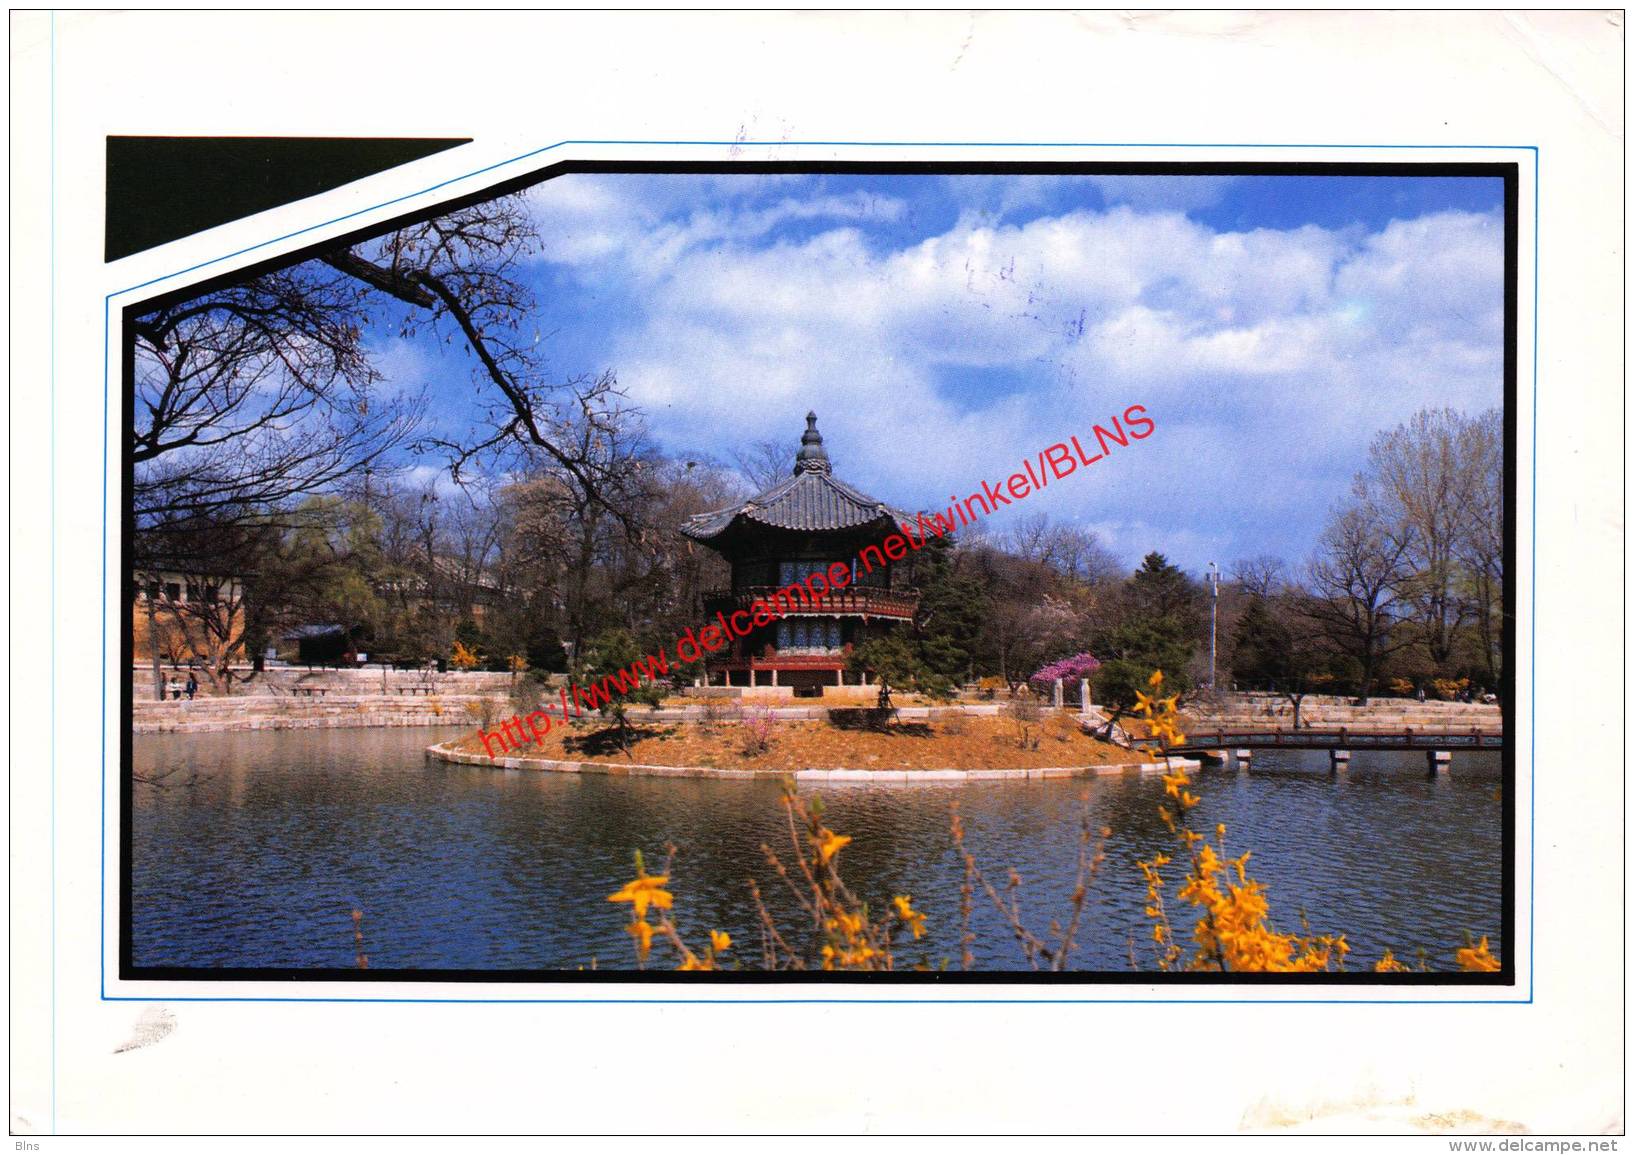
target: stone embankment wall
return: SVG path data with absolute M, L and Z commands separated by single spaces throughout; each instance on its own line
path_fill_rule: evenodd
M 1177 769 L 1197 770 L 1202 766 L 1199 761 L 1173 757 L 1163 760 L 1062 767 L 896 770 L 841 768 L 810 768 L 793 771 L 791 776 L 800 781 L 889 783 L 900 785 L 1006 780 L 1035 780 L 1157 773 Z M 791 771 L 555 760 L 522 756 L 493 757 L 454 749 L 450 743 L 430 745 L 426 753 L 444 761 L 509 769 L 588 775 L 737 779 L 782 779 L 791 775 Z
M 1395 729 L 1409 727 L 1502 729 L 1503 715 L 1499 705 L 1391 698 L 1372 699 L 1366 707 L 1355 706 L 1353 698 L 1309 695 L 1303 700 L 1300 710 L 1301 727 L 1369 726 Z M 1188 724 L 1224 727 L 1277 725 L 1292 726 L 1294 710 L 1287 697 L 1258 694 L 1221 695 L 1213 701 L 1188 704 L 1184 712 Z
M 492 717 L 508 716 L 511 711 L 503 695 L 366 696 L 333 694 L 316 699 L 263 696 L 226 697 L 162 702 L 137 700 L 134 704 L 133 733 L 191 732 L 346 727 L 476 726 L 482 723 L 485 711 Z
M 200 698 L 193 701 L 135 701 L 133 733 L 196 732 L 340 727 L 452 725 L 471 728 L 494 725 L 518 710 L 505 694 L 420 696 L 331 694 L 321 698 L 259 696 Z M 706 716 L 704 706 L 632 707 L 631 721 L 696 721 Z M 903 707 L 897 713 L 902 720 L 917 720 L 959 714 L 997 714 L 1000 708 L 991 705 Z M 769 712 L 778 721 L 827 720 L 828 708 L 815 705 L 771 708 Z
M 255 674 L 249 681 L 234 681 L 231 700 L 262 697 L 290 697 L 296 689 L 319 688 L 329 694 L 409 696 L 425 689 L 442 694 L 509 694 L 514 675 L 504 672 L 452 671 L 440 673 L 411 670 L 382 670 L 376 666 L 359 669 L 308 669 L 304 667 L 274 667 Z M 134 701 L 155 700 L 151 668 L 143 664 L 132 667 Z M 185 683 L 187 669 L 164 666 L 161 673 Z M 249 678 L 252 668 L 245 666 L 234 669 L 236 678 Z M 208 694 L 208 681 L 200 675 L 200 694 Z

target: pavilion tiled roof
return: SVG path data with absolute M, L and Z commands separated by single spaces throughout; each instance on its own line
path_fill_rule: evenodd
M 808 532 L 834 531 L 862 527 L 885 518 L 893 522 L 910 521 L 913 517 L 833 477 L 821 436 L 816 429 L 816 415 L 808 412 L 806 429 L 792 476 L 737 505 L 691 517 L 679 527 L 684 535 L 699 541 L 714 539 L 740 518 L 778 529 Z

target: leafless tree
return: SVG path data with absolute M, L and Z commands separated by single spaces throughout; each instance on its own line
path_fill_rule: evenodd
M 1367 470 L 1356 479 L 1356 497 L 1376 511 L 1408 545 L 1405 558 L 1411 572 L 1401 585 L 1429 658 L 1438 667 L 1446 667 L 1452 659 L 1460 631 L 1477 611 L 1463 576 L 1460 555 L 1473 532 L 1472 518 L 1479 512 L 1470 499 L 1481 487 L 1477 464 L 1468 453 L 1467 419 L 1453 409 L 1423 410 L 1404 424 L 1379 434 L 1370 445 Z
M 801 442 L 795 437 L 756 440 L 734 451 L 732 457 L 739 471 L 756 492 L 761 492 L 790 476 Z
M 1048 659 L 1073 650 L 1084 633 L 1085 613 L 1060 573 L 1042 562 L 1019 557 L 989 542 L 974 542 L 962 540 L 954 558 L 959 572 L 975 579 L 988 596 L 975 645 L 991 668 L 996 668 L 1012 692 Z
M 135 472 L 132 501 L 139 530 L 203 517 L 218 521 L 225 510 L 264 509 L 332 485 L 404 442 L 419 417 L 420 398 L 381 398 L 360 340 L 364 320 L 358 284 L 330 271 L 304 266 L 266 275 L 149 313 L 133 323 L 135 414 L 130 436 Z
M 1048 567 L 1070 581 L 1092 588 L 1110 586 L 1126 577 L 1121 561 L 1103 546 L 1095 532 L 1074 525 L 1053 521 L 1047 513 L 1037 512 L 1018 517 L 998 539 L 1006 551 L 1023 560 Z
M 1310 597 L 1305 600 L 1303 611 L 1335 649 L 1356 661 L 1361 670 L 1358 704 L 1366 706 L 1381 659 L 1410 643 L 1410 635 L 1400 628 L 1404 604 L 1401 589 L 1411 573 L 1407 558 L 1411 545 L 1411 533 L 1386 524 L 1368 506 L 1356 505 L 1337 511 L 1330 520 L 1309 567 Z
M 323 253 L 323 263 L 411 308 L 402 315 L 400 331 L 411 338 L 424 327 L 450 345 L 459 340 L 473 356 L 480 417 L 463 438 L 426 437 L 420 445 L 448 450 L 456 481 L 471 464 L 499 451 L 520 448 L 563 472 L 579 492 L 635 532 L 639 532 L 639 508 L 624 500 L 628 461 L 610 450 L 631 413 L 611 373 L 563 378 L 551 372 L 543 356 L 546 334 L 537 327 L 539 305 L 521 273 L 521 264 L 540 242 L 522 195 L 514 194 L 484 201 L 395 231 L 379 240 Z
M 1288 576 L 1286 564 L 1281 558 L 1266 553 L 1249 558 L 1242 558 L 1232 563 L 1229 571 L 1233 580 L 1250 596 L 1266 599 L 1276 596 L 1287 583 Z
M 144 577 L 150 644 L 157 659 L 161 643 L 158 627 L 161 622 L 171 628 L 179 650 L 170 654 L 172 661 L 180 660 L 199 670 L 216 693 L 230 693 L 235 674 L 234 665 L 242 661 L 246 626 L 246 580 L 231 563 L 208 566 L 198 564 Z M 162 697 L 162 684 L 156 672 L 155 693 Z M 163 579 L 172 575 L 180 578 L 174 582 Z
M 555 473 L 582 504 L 610 517 L 635 539 L 642 533 L 637 422 L 611 373 L 563 378 L 549 373 L 540 350 L 545 336 L 533 328 L 537 307 L 521 265 L 538 239 L 520 197 L 508 196 L 469 206 L 294 266 L 154 310 L 134 323 L 137 417 L 131 436 L 136 463 L 137 567 L 178 571 L 192 564 L 189 533 L 208 542 L 232 516 L 265 527 L 287 516 L 309 494 L 349 492 L 362 477 L 365 507 L 373 505 L 373 474 L 389 489 L 387 454 L 398 447 L 445 451 L 454 480 L 467 483 L 486 472 Z M 381 396 L 362 335 L 372 322 L 403 306 L 396 327 L 408 339 L 423 331 L 472 353 L 479 412 L 463 433 L 438 429 L 413 440 L 424 396 Z M 451 562 L 456 585 L 467 587 L 497 547 L 493 532 L 465 533 L 472 525 L 453 525 L 457 558 L 444 557 L 452 541 L 432 488 L 407 519 L 388 517 L 396 547 L 385 554 L 399 568 L 418 567 L 418 576 L 398 573 L 400 592 L 416 586 L 434 603 Z M 416 560 L 407 556 L 400 531 L 410 523 Z
M 1504 474 L 1502 413 L 1491 409 L 1465 425 L 1461 438 L 1461 455 L 1466 463 L 1464 530 L 1457 544 L 1456 554 L 1465 571 L 1489 686 L 1497 687 L 1501 671 L 1503 586 L 1504 582 Z

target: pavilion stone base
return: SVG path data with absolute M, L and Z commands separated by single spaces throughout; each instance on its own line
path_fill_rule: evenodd
M 743 698 L 793 698 L 793 687 L 785 685 L 774 686 L 762 685 L 753 688 L 741 685 L 735 686 L 692 686 L 686 692 L 691 697 L 736 699 Z
M 752 676 L 747 670 L 730 670 L 710 673 L 709 680 L 715 688 L 727 688 L 750 691 L 796 689 L 808 692 L 843 685 L 856 685 L 859 680 L 858 675 L 848 675 L 840 671 L 817 669 L 784 669 L 778 670 L 756 669 Z M 725 686 L 716 684 L 723 681 Z
M 820 693 L 823 687 L 832 687 L 838 684 L 840 675 L 834 670 L 780 670 L 778 674 L 778 686 L 787 686 L 793 689 L 808 690 L 815 689 Z

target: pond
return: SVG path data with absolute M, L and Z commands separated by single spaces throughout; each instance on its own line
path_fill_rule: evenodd
M 755 877 L 780 916 L 792 924 L 793 903 L 765 860 L 763 842 L 786 857 L 789 841 L 776 783 L 565 775 L 450 765 L 424 757 L 424 746 L 461 732 L 441 729 L 355 729 L 137 736 L 136 770 L 164 781 L 136 786 L 132 820 L 132 962 L 138 967 L 348 968 L 355 964 L 351 911 L 359 909 L 371 968 L 520 970 L 634 967 L 626 907 L 605 899 L 633 874 L 632 852 L 639 847 L 656 870 L 668 840 L 678 847 L 671 879 L 677 924 L 695 940 L 724 929 L 747 964 L 759 957 L 759 938 L 745 880 Z M 1250 773 L 1207 767 L 1197 775 L 1196 828 L 1227 824 L 1229 853 L 1252 849 L 1251 871 L 1267 885 L 1277 926 L 1297 931 L 1302 911 L 1314 932 L 1344 931 L 1354 967 L 1369 968 L 1385 948 L 1416 967 L 1420 948 L 1432 970 L 1455 970 L 1451 954 L 1472 933 L 1501 955 L 1501 766 L 1498 754 L 1455 753 L 1452 775 L 1428 779 L 1422 754 L 1356 753 L 1346 776 L 1331 778 L 1324 753 L 1260 752 Z M 1037 934 L 1067 915 L 1084 806 L 1095 829 L 1111 827 L 1079 930 L 1074 969 L 1121 971 L 1152 965 L 1151 932 L 1137 860 L 1179 851 L 1157 814 L 1163 783 L 1152 776 L 913 787 L 824 784 L 827 825 L 854 838 L 840 857 L 850 888 L 876 905 L 904 893 L 927 915 L 927 936 L 902 961 L 959 966 L 961 867 L 951 848 L 950 804 L 957 802 L 977 861 L 1002 891 L 1011 867 L 1021 876 L 1022 917 Z M 1026 970 L 1026 959 L 990 903 L 979 894 L 974 920 L 977 969 Z

